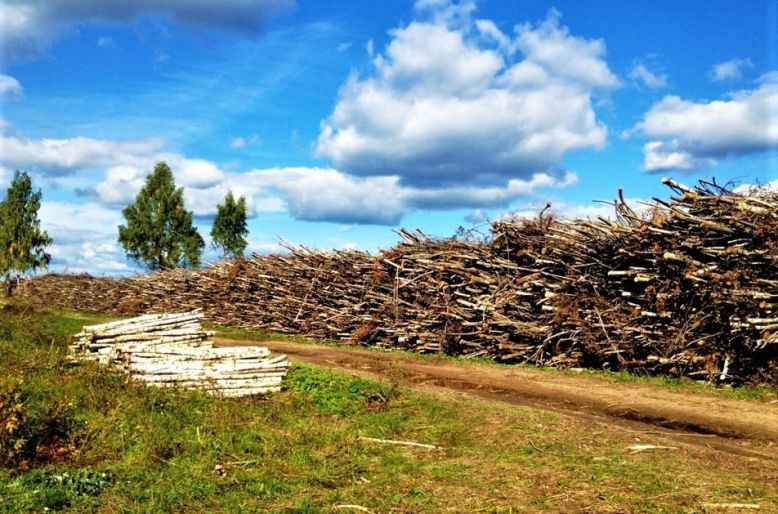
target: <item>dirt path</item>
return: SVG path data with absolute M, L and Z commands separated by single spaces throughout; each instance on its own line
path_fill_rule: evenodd
M 576 417 L 619 424 L 628 429 L 637 427 L 644 432 L 649 427 L 666 436 L 710 447 L 717 447 L 734 453 L 778 459 L 778 403 L 767 403 L 743 401 L 687 392 L 678 392 L 660 387 L 626 383 L 614 383 L 586 376 L 574 377 L 515 367 L 500 367 L 464 362 L 455 363 L 444 359 L 423 359 L 399 353 L 271 340 L 260 342 L 221 338 L 215 339 L 219 345 L 261 345 L 269 347 L 273 352 L 287 354 L 291 361 L 338 369 L 373 378 L 393 379 L 418 387 L 443 388 L 505 402 L 549 410 Z

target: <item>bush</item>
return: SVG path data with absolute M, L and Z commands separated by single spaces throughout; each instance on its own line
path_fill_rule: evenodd
M 0 467 L 7 467 L 21 471 L 49 462 L 68 461 L 75 453 L 75 442 L 80 424 L 76 419 L 76 410 L 72 400 L 65 392 L 62 376 L 65 367 L 63 346 L 52 344 L 52 338 L 24 312 L 11 307 L 5 307 L 0 310 L 0 353 L 3 357 L 0 368 Z
M 0 382 L 0 466 L 11 467 L 21 471 L 49 462 L 67 461 L 76 453 L 75 440 L 79 423 L 75 420 L 75 411 L 72 403 L 62 398 L 57 398 L 36 386 L 34 382 L 17 377 L 1 377 Z

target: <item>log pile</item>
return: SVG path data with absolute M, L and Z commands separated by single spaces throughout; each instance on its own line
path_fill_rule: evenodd
M 91 360 L 118 366 L 133 379 L 155 386 L 168 387 L 200 388 L 210 393 L 228 397 L 233 397 L 279 391 L 289 365 L 284 355 L 269 358 L 270 352 L 265 347 L 215 348 L 211 339 L 214 333 L 201 329 L 202 312 L 196 310 L 180 314 L 151 314 L 129 319 L 84 327 L 76 336 L 70 348 L 76 359 Z
M 200 309 L 209 322 L 353 343 L 563 367 L 581 367 L 689 377 L 719 383 L 778 383 L 778 194 L 765 189 L 738 193 L 708 181 L 690 189 L 669 179 L 664 182 L 673 191 L 669 201 L 657 199 L 637 213 L 620 197 L 613 201 L 616 219 L 564 221 L 544 212 L 533 218 L 511 217 L 494 221 L 488 239 L 475 241 L 464 238 L 437 239 L 402 229 L 398 244 L 375 255 L 351 250 L 324 252 L 291 246 L 286 254 L 220 262 L 195 271 L 169 270 L 119 280 L 46 276 L 24 281 L 16 294 L 32 303 L 133 314 L 155 310 L 177 312 Z M 83 287 L 81 296 L 72 294 L 73 287 Z

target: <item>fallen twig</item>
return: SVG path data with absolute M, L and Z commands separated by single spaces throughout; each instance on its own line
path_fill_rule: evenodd
M 626 449 L 631 451 L 631 453 L 636 453 L 651 450 L 656 450 L 660 449 L 667 450 L 677 450 L 677 447 L 669 446 L 658 445 L 646 444 L 637 444 L 626 447 Z
M 444 448 L 438 446 L 427 444 L 410 441 L 406 441 L 383 439 L 359 436 L 356 440 L 361 441 L 383 444 L 396 445 L 412 447 L 416 447 L 428 449 L 440 450 Z

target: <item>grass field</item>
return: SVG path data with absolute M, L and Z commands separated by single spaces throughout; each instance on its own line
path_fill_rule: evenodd
M 651 434 L 617 429 L 535 409 L 512 406 L 459 396 L 431 396 L 398 386 L 390 376 L 382 384 L 310 367 L 293 366 L 284 391 L 264 398 L 220 399 L 189 391 L 148 389 L 127 382 L 122 376 L 93 365 L 69 366 L 64 358 L 66 338 L 84 325 L 105 319 L 81 314 L 37 312 L 11 307 L 0 309 L 0 512 L 37 512 L 63 510 L 75 512 L 360 512 L 345 506 L 362 506 L 374 512 L 702 512 L 712 503 L 757 503 L 763 512 L 778 511 L 777 472 L 775 464 L 740 459 L 696 446 L 631 454 L 627 447 L 638 442 L 651 442 Z M 440 450 L 384 445 L 358 440 L 359 436 L 414 441 L 439 446 Z

